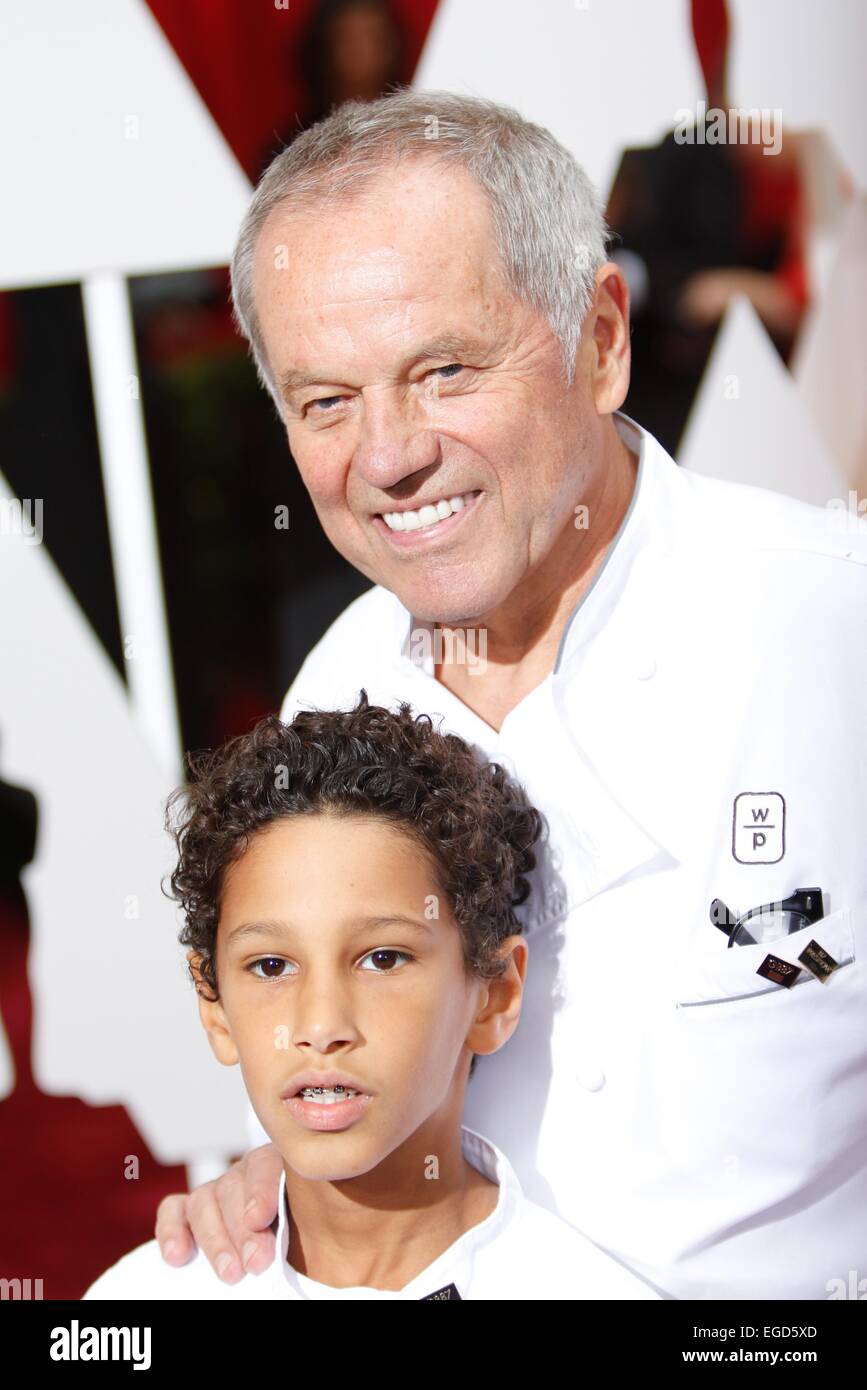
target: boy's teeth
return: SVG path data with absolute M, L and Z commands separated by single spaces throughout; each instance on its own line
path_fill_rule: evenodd
M 333 1104 L 355 1096 L 358 1092 L 339 1085 L 333 1088 L 311 1087 L 303 1088 L 299 1094 L 305 1100 L 323 1104 Z
M 382 513 L 383 519 L 389 528 L 395 531 L 422 529 L 435 524 L 467 506 L 473 501 L 473 493 L 441 499 L 434 504 L 428 504 L 417 510 L 409 510 L 391 513 Z

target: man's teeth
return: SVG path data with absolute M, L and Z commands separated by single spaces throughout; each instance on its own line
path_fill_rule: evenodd
M 467 506 L 475 499 L 472 493 L 442 499 L 433 504 L 426 505 L 416 511 L 410 510 L 382 514 L 383 519 L 388 527 L 395 531 L 410 531 L 434 525 Z
M 298 1093 L 304 1100 L 322 1104 L 334 1104 L 361 1093 L 339 1085 L 333 1088 L 313 1087 L 304 1088 Z

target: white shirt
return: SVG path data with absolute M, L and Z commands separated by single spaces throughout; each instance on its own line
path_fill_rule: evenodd
M 634 496 L 602 567 L 567 623 L 552 672 L 508 713 L 498 734 L 434 677 L 433 625 L 416 621 L 394 594 L 377 585 L 350 604 L 312 650 L 284 700 L 280 715 L 288 722 L 298 707 L 351 708 L 363 686 L 372 702 L 391 706 L 403 698 L 519 775 L 551 830 L 522 919 L 530 948 L 523 1012 L 517 1031 L 500 1053 L 480 1059 L 467 1091 L 464 1119 L 507 1151 L 526 1193 L 677 1298 L 826 1299 L 828 1280 L 867 1274 L 867 556 L 867 526 L 840 531 L 840 515 L 767 491 L 699 476 L 679 468 L 651 435 L 620 414 L 616 428 L 640 459 Z M 825 984 L 804 970 L 789 990 L 755 973 L 768 951 L 760 945 L 732 947 L 708 919 L 714 897 L 739 913 L 814 885 L 825 890 L 826 918 L 773 948 L 791 961 L 814 938 L 840 965 Z M 251 1140 L 268 1142 L 251 1109 Z
M 659 1294 L 552 1214 L 526 1198 L 506 1156 L 482 1135 L 462 1126 L 462 1151 L 469 1162 L 499 1187 L 497 1205 L 488 1217 L 468 1230 L 422 1272 L 397 1292 L 362 1286 L 335 1288 L 302 1276 L 289 1264 L 289 1223 L 287 1218 L 285 1171 L 280 1178 L 276 1239 L 277 1257 L 261 1275 L 249 1275 L 236 1285 L 223 1284 L 200 1249 L 187 1265 L 176 1268 L 164 1263 L 156 1239 L 131 1251 L 96 1280 L 84 1294 L 83 1299 L 136 1300 L 236 1299 L 241 1300 L 317 1299 L 384 1300 L 656 1300 Z

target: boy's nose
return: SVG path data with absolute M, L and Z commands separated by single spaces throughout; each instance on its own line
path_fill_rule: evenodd
M 347 992 L 336 982 L 321 981 L 298 992 L 294 1016 L 290 1031 L 295 1046 L 312 1048 L 326 1056 L 337 1047 L 356 1042 L 359 1036 Z

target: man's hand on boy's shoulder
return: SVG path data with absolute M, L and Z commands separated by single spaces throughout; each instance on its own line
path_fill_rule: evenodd
M 193 1256 L 198 1245 L 220 1279 L 229 1284 L 239 1283 L 246 1273 L 260 1274 L 271 1265 L 275 1254 L 275 1235 L 269 1228 L 275 1220 L 282 1167 L 282 1157 L 274 1145 L 267 1144 L 249 1152 L 217 1179 L 205 1183 L 186 1194 L 172 1194 L 162 1200 L 158 1209 L 155 1233 L 164 1260 L 171 1265 L 185 1265 Z

